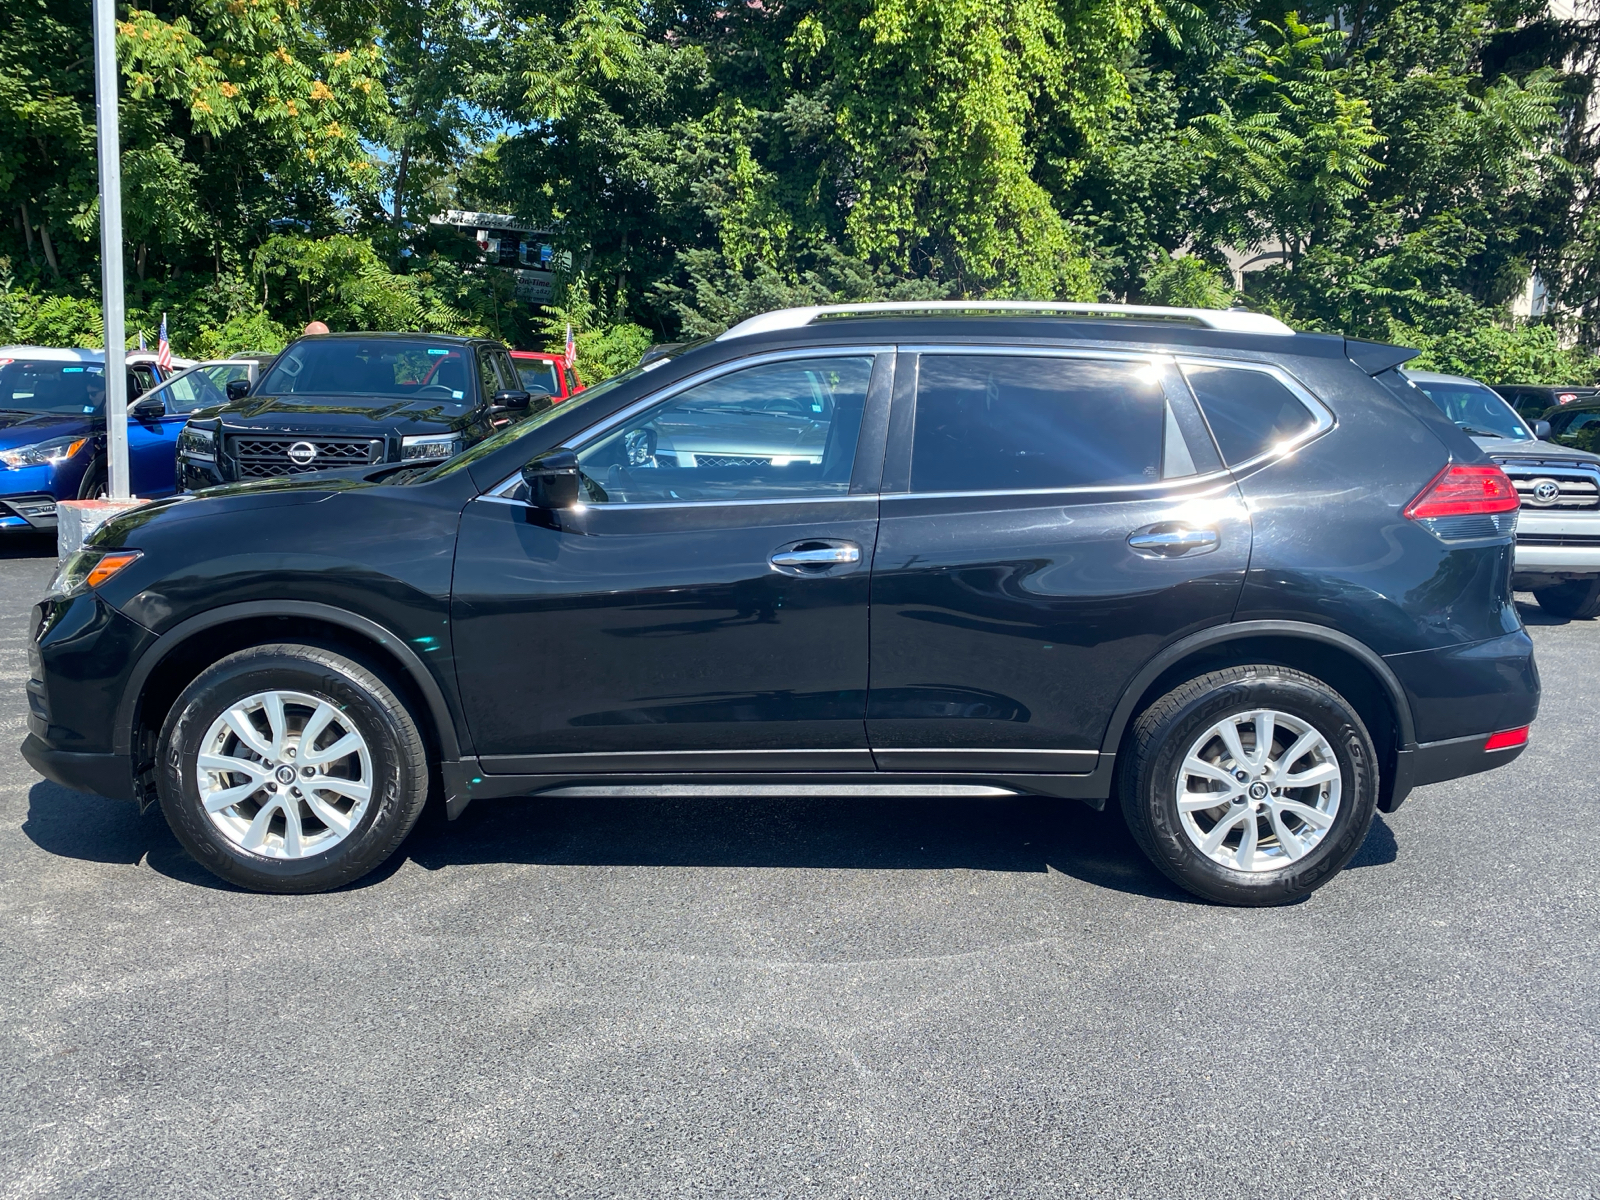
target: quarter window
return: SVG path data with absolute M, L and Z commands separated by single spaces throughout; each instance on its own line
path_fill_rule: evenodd
M 871 357 L 830 357 L 776 362 L 741 369 L 698 385 L 621 424 L 578 452 L 585 497 L 592 504 L 799 498 L 847 494 L 873 362 Z
M 1235 466 L 1309 431 L 1317 423 L 1304 404 L 1280 381 L 1264 371 L 1187 363 L 1183 370 L 1199 402 L 1226 463 Z
M 1169 406 L 1159 367 L 1148 363 L 1045 356 L 939 355 L 923 355 L 919 367 L 911 468 L 911 489 L 918 492 L 1056 489 L 1148 483 L 1195 473 L 1192 456 Z

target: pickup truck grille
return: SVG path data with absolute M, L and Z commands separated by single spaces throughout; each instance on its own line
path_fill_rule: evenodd
M 226 451 L 238 464 L 240 478 L 263 478 L 282 477 L 335 467 L 367 464 L 382 461 L 384 453 L 383 439 L 332 439 L 316 437 L 230 435 L 226 438 Z M 306 447 L 316 452 L 304 461 Z
M 1502 459 L 1498 462 L 1513 482 L 1524 510 L 1534 512 L 1600 512 L 1600 476 L 1591 468 L 1571 461 L 1551 460 Z

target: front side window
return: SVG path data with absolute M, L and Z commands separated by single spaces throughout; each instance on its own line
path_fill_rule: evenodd
M 920 358 L 911 463 L 911 488 L 914 493 L 1058 489 L 1150 483 L 1195 473 L 1193 460 L 1168 404 L 1160 368 L 1150 363 L 1066 357 L 932 354 Z
M 1413 379 L 1413 383 L 1454 423 L 1470 436 L 1518 441 L 1532 441 L 1532 434 L 1504 399 L 1487 387 L 1472 383 Z
M 500 379 L 494 352 L 487 348 L 481 348 L 477 355 L 482 396 L 485 402 L 490 402 L 497 393 L 505 389 Z
M 1309 432 L 1316 424 L 1316 418 L 1284 383 L 1265 371 L 1200 364 L 1184 364 L 1183 370 L 1209 424 L 1223 458 L 1232 467 L 1240 464 Z
M 532 394 L 560 395 L 560 385 L 557 377 L 555 364 L 545 360 L 518 360 L 516 364 L 523 387 Z
M 699 384 L 609 430 L 578 452 L 585 497 L 591 504 L 798 498 L 847 494 L 874 359 L 863 356 L 790 360 L 747 367 Z
M 160 396 L 168 413 L 188 413 L 200 408 L 224 404 L 228 401 L 224 390 L 226 379 L 220 385 L 210 371 L 194 370 L 177 377 L 161 390 Z M 244 377 L 245 368 L 237 368 L 240 378 Z
M 278 356 L 257 391 L 263 395 L 307 395 L 375 399 L 414 398 L 444 405 L 466 404 L 471 367 L 459 345 L 442 345 L 421 340 L 314 337 L 300 341 Z

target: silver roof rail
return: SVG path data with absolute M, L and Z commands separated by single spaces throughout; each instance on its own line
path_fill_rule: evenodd
M 771 332 L 801 328 L 821 318 L 845 316 L 946 314 L 1011 312 L 1042 315 L 1103 315 L 1115 317 L 1148 317 L 1171 321 L 1184 321 L 1220 331 L 1289 337 L 1296 331 L 1272 316 L 1238 310 L 1220 310 L 1116 304 L 1013 300 L 876 302 L 802 307 L 773 311 L 745 320 L 722 333 L 716 340 L 721 341 Z

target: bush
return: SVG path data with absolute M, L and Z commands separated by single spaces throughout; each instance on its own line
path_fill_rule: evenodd
M 1423 350 L 1408 366 L 1416 369 L 1468 376 L 1490 384 L 1530 384 L 1585 385 L 1600 379 L 1600 356 L 1583 347 L 1562 348 L 1555 326 L 1515 321 L 1505 325 L 1486 318 L 1471 324 L 1430 333 L 1416 328 L 1397 324 L 1390 335 L 1395 342 Z

